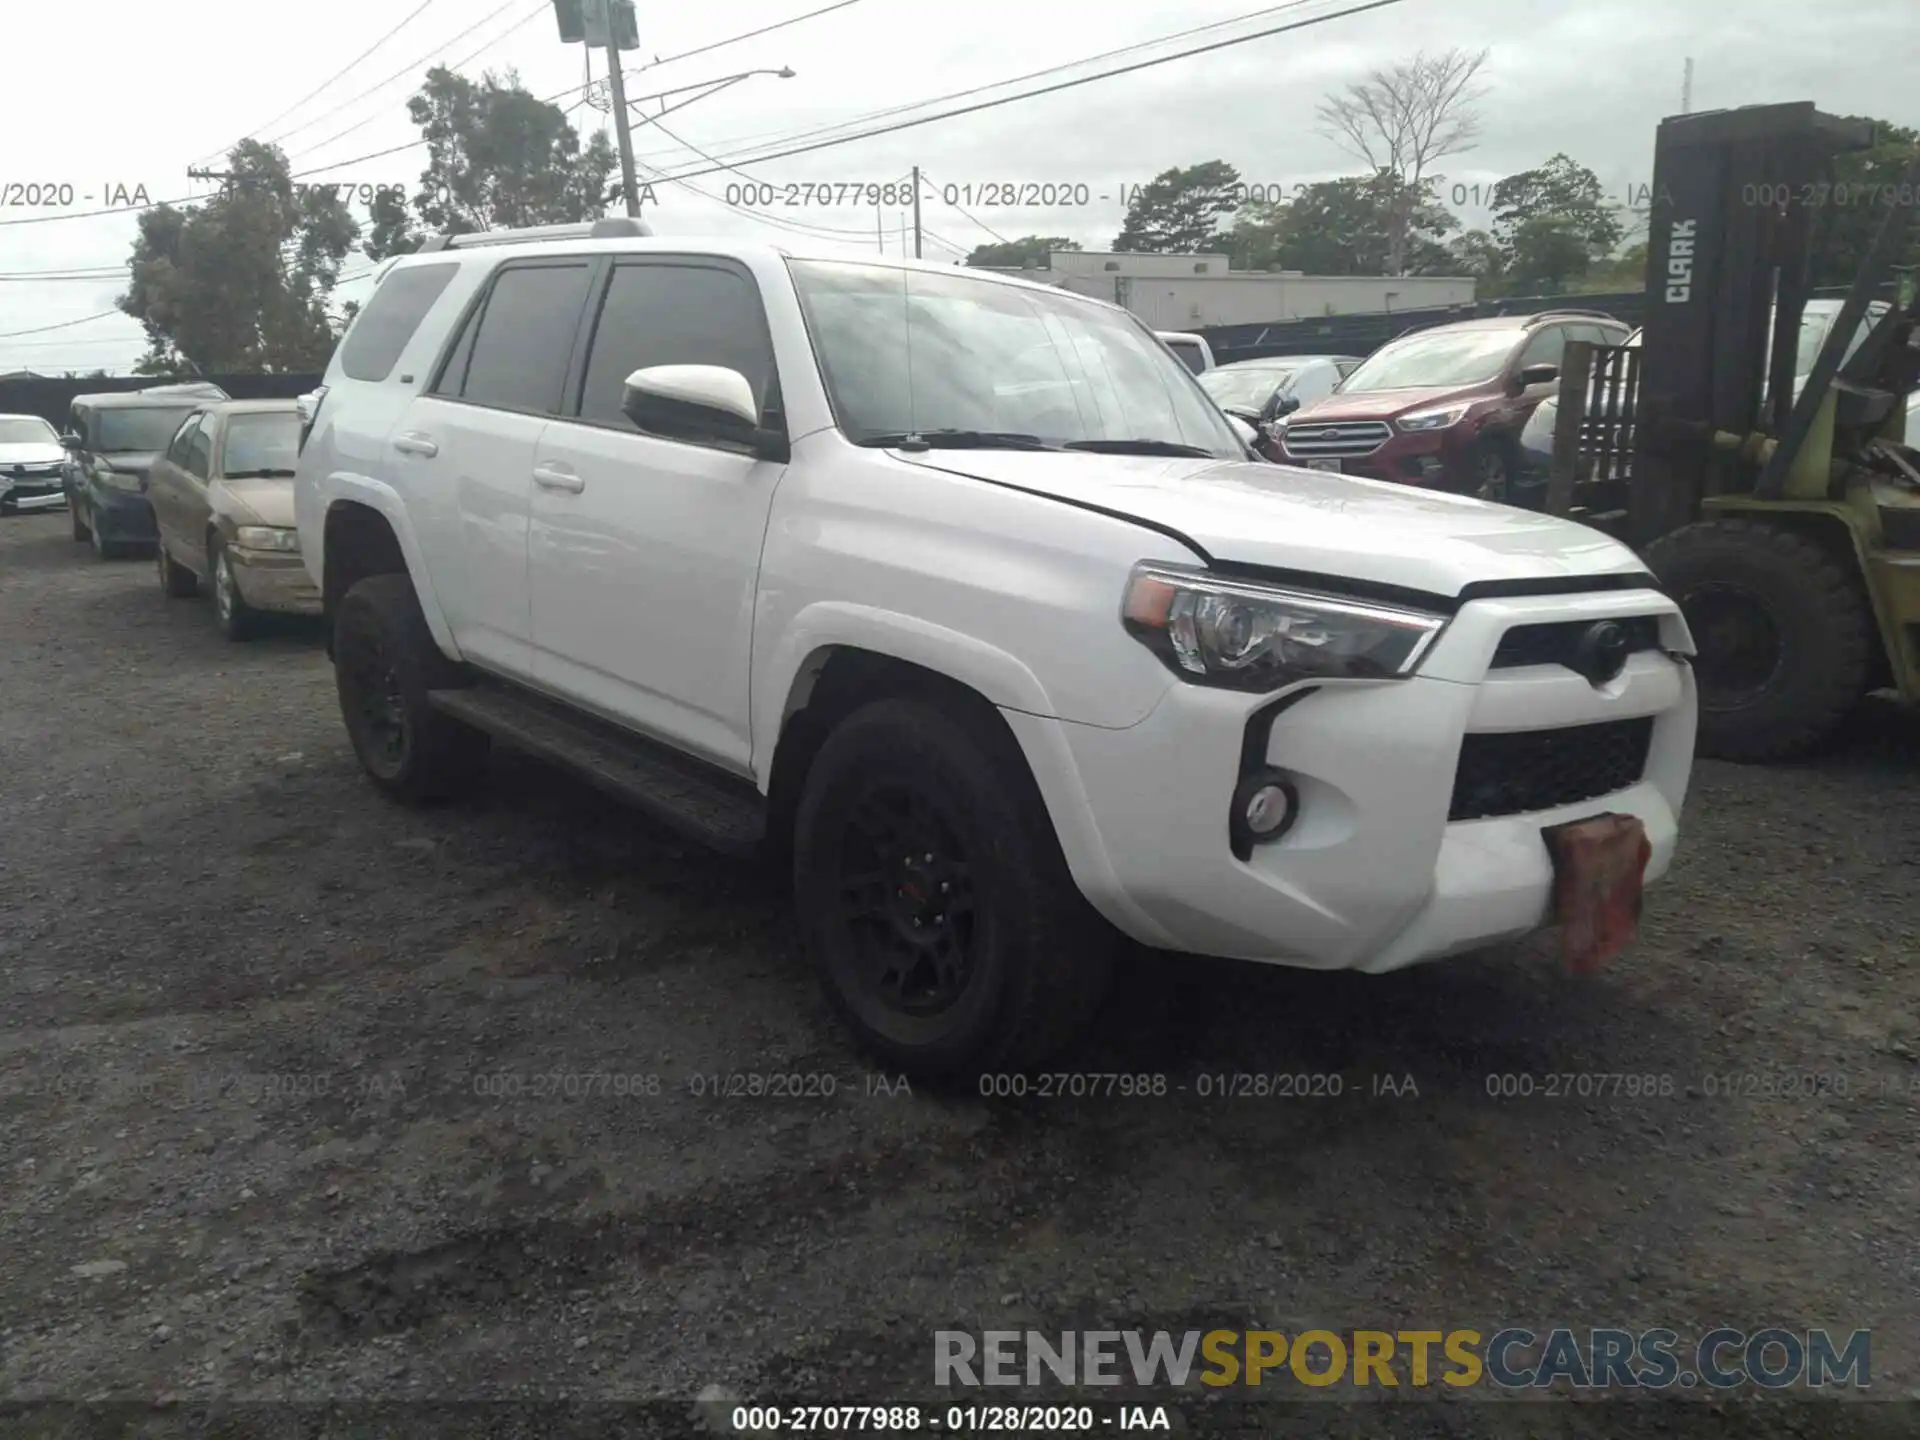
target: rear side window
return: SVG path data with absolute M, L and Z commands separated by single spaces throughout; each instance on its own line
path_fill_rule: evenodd
M 1189 340 L 1168 342 L 1170 350 L 1195 374 L 1203 373 L 1206 367 L 1203 355 L 1199 347 Z
M 504 268 L 495 279 L 484 306 L 467 328 L 477 325 L 462 375 L 458 373 L 458 350 L 438 390 L 487 407 L 541 414 L 557 414 L 592 270 L 584 263 L 520 265 Z M 459 349 L 466 349 L 469 341 L 463 336 Z
M 364 381 L 385 381 L 426 314 L 460 267 L 454 262 L 399 268 L 390 273 L 375 291 L 358 317 L 341 349 L 342 370 L 349 378 Z
M 694 364 L 727 367 L 745 376 L 761 406 L 767 404 L 774 358 L 757 290 L 745 276 L 721 267 L 679 263 L 620 264 L 614 270 L 593 336 L 580 408 L 580 418 L 629 430 L 635 428 L 621 408 L 626 377 L 635 370 L 660 365 Z

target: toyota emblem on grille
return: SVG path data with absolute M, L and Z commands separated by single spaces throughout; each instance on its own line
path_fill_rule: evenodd
M 1596 687 L 1609 683 L 1620 675 L 1624 668 L 1631 649 L 1627 631 L 1614 621 L 1600 621 L 1588 627 L 1581 635 L 1575 648 L 1572 668 Z

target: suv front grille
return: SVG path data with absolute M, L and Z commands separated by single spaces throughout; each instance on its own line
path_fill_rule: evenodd
M 1355 421 L 1322 423 L 1288 426 L 1283 435 L 1283 445 L 1290 454 L 1302 458 L 1355 458 L 1369 455 L 1380 449 L 1391 436 L 1390 427 L 1383 421 Z
M 1587 620 L 1527 624 L 1513 627 L 1504 634 L 1491 661 L 1491 668 L 1509 668 L 1543 665 L 1565 665 L 1572 669 L 1581 637 L 1596 622 Z M 1655 616 L 1635 616 L 1615 621 L 1627 632 L 1630 654 L 1661 649 L 1659 618 Z
M 1643 778 L 1654 724 L 1651 716 L 1548 730 L 1468 734 L 1463 742 L 1453 790 L 1449 821 L 1472 820 L 1546 810 L 1603 796 L 1629 787 Z

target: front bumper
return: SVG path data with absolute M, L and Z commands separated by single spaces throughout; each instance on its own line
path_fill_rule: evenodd
M 236 585 L 247 605 L 257 610 L 288 614 L 315 615 L 321 612 L 321 594 L 311 581 L 300 555 L 296 553 L 244 549 L 236 546 L 229 551 Z
M 1395 428 L 1378 449 L 1359 455 L 1337 457 L 1340 474 L 1432 488 L 1462 489 L 1474 475 L 1473 450 L 1477 437 L 1460 425 L 1443 431 L 1403 432 Z M 1295 454 L 1286 448 L 1283 435 L 1281 443 L 1282 463 L 1309 468 L 1329 468 L 1321 457 Z
M 1542 827 L 1610 811 L 1632 813 L 1644 822 L 1653 853 L 1646 878 L 1656 881 L 1672 861 L 1692 760 L 1696 704 L 1691 669 L 1661 650 L 1635 654 L 1619 678 L 1599 688 L 1555 664 L 1488 670 L 1502 633 L 1517 625 L 1659 614 L 1663 645 L 1690 649 L 1684 623 L 1666 597 L 1642 591 L 1473 602 L 1461 610 L 1437 641 L 1418 677 L 1395 683 L 1322 688 L 1279 711 L 1260 760 L 1290 774 L 1300 795 L 1299 819 L 1289 833 L 1240 860 L 1230 850 L 1227 821 L 1251 717 L 1273 701 L 1176 683 L 1149 718 L 1123 731 L 1007 713 L 1034 766 L 1076 878 L 1094 906 L 1134 939 L 1161 948 L 1314 968 L 1385 971 L 1528 934 L 1549 924 L 1553 875 Z M 1639 719 L 1651 728 L 1638 778 L 1589 799 L 1482 819 L 1450 819 L 1465 738 Z
M 0 473 L 0 510 L 25 511 L 65 506 L 67 499 L 62 477 L 57 471 L 49 475 L 17 476 L 7 473 Z
M 158 533 L 151 505 L 144 494 L 119 490 L 90 479 L 86 484 L 86 507 L 91 528 L 105 541 L 111 543 L 151 544 L 157 541 Z

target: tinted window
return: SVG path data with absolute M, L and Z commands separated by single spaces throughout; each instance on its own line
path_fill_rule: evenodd
M 1205 360 L 1199 347 L 1189 340 L 1168 342 L 1170 348 L 1187 366 L 1195 374 L 1203 373 L 1205 369 Z
M 620 409 L 626 377 L 636 370 L 656 365 L 695 364 L 725 367 L 744 374 L 760 404 L 765 405 L 774 365 L 758 294 L 749 280 L 735 272 L 711 266 L 649 264 L 616 266 L 594 331 L 579 414 L 586 420 L 633 428 Z
M 483 310 L 461 394 L 469 402 L 496 408 L 544 414 L 557 413 L 591 270 L 587 264 L 511 266 L 497 276 Z
M 387 378 L 430 307 L 446 287 L 459 266 L 453 262 L 398 268 L 387 275 L 357 317 L 340 350 L 343 373 L 356 380 L 379 381 Z
M 292 476 L 299 448 L 299 422 L 297 413 L 287 412 L 240 413 L 229 418 L 224 438 L 221 463 L 222 473 L 228 476 Z
M 1563 357 L 1567 334 L 1565 327 L 1555 325 L 1543 328 L 1530 339 L 1519 357 L 1516 368 L 1547 364 L 1559 365 Z
M 132 453 L 162 450 L 167 446 L 185 417 L 192 412 L 192 406 L 173 406 L 164 408 L 113 408 L 100 410 L 94 418 L 94 442 L 92 448 L 102 453 Z
M 214 426 L 208 419 L 200 424 L 189 439 L 185 469 L 193 476 L 203 479 L 209 478 L 211 473 L 212 433 Z
M 170 443 L 165 456 L 173 464 L 185 466 L 189 445 L 193 434 L 200 424 L 203 417 L 197 414 L 188 417 Z
M 1577 325 L 1568 327 L 1568 339 L 1581 341 L 1597 345 L 1609 345 L 1617 343 L 1619 332 L 1610 332 L 1596 325 Z

